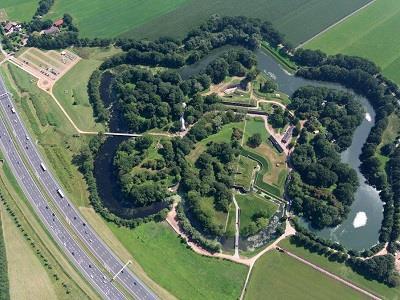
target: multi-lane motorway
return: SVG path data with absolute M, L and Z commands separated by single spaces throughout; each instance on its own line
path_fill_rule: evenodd
M 29 200 L 55 240 L 93 286 L 105 299 L 125 299 L 124 295 L 117 289 L 110 278 L 117 274 L 115 280 L 133 297 L 137 299 L 157 299 L 154 293 L 147 287 L 127 268 L 120 272 L 124 265 L 104 243 L 82 217 L 64 193 L 60 185 L 48 169 L 45 164 L 16 111 L 0 75 L 0 107 L 2 114 L 5 118 L 0 123 L 0 145 L 11 168 Z M 73 232 L 91 253 L 102 265 L 108 271 L 108 275 L 102 272 L 74 239 L 69 229 Z M 52 199 L 53 204 L 58 208 L 56 213 L 52 211 L 40 189 L 37 182 L 43 187 L 48 197 Z M 65 219 L 63 223 L 57 217 L 58 213 Z M 34 171 L 34 175 L 30 174 L 29 169 Z M 21 154 L 26 158 L 23 162 Z M 18 147 L 14 144 L 14 140 L 18 145 Z M 6 123 L 10 130 L 7 130 Z M 32 176 L 36 177 L 35 181 Z

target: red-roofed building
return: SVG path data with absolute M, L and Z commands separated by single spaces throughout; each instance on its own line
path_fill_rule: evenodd
M 56 20 L 53 24 L 54 26 L 58 27 L 62 26 L 64 22 L 63 19 L 58 19 L 60 20 Z

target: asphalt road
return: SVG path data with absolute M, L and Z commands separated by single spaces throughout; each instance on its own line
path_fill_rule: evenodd
M 58 209 L 59 213 L 64 217 L 75 233 L 92 253 L 112 275 L 117 274 L 124 265 L 104 243 L 82 217 L 69 200 L 56 180 L 47 167 L 41 168 L 45 164 L 17 113 L 14 108 L 11 97 L 8 93 L 0 75 L 0 107 L 6 117 L 0 124 L 1 143 L 8 160 L 17 178 L 24 189 L 29 199 L 37 210 L 43 221 L 60 245 L 79 267 L 92 284 L 105 297 L 111 299 L 123 299 L 124 297 L 109 280 L 94 264 L 73 239 L 67 230 L 46 204 L 45 199 L 19 156 L 18 152 L 4 124 L 5 120 L 12 129 L 13 134 L 31 167 L 35 171 L 35 175 L 44 187 Z M 139 280 L 131 271 L 126 268 L 115 278 L 135 299 L 157 299 L 154 293 Z

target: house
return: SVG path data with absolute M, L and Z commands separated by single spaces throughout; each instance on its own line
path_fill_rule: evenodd
M 15 31 L 20 31 L 18 30 L 22 27 L 15 22 L 7 22 L 5 26 L 4 24 L 4 31 L 6 35 L 8 35 L 14 32 Z
M 60 19 L 56 20 L 53 24 L 53 26 L 58 27 L 62 26 L 64 22 L 63 19 Z
M 58 27 L 54 26 L 50 27 L 50 28 L 43 31 L 43 33 L 47 35 L 52 35 L 57 34 L 61 31 L 60 30 Z

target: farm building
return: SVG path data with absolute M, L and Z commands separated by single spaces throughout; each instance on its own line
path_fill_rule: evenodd
M 58 27 L 62 26 L 64 23 L 63 19 L 60 19 L 56 20 L 53 24 L 53 26 Z
M 57 27 L 55 26 L 54 26 L 50 27 L 50 28 L 43 31 L 44 34 L 48 35 L 52 35 L 56 34 L 60 32 L 60 29 Z
M 21 28 L 21 25 L 15 22 L 7 22 L 4 26 L 3 28 L 6 36 L 14 32 L 18 32 Z

